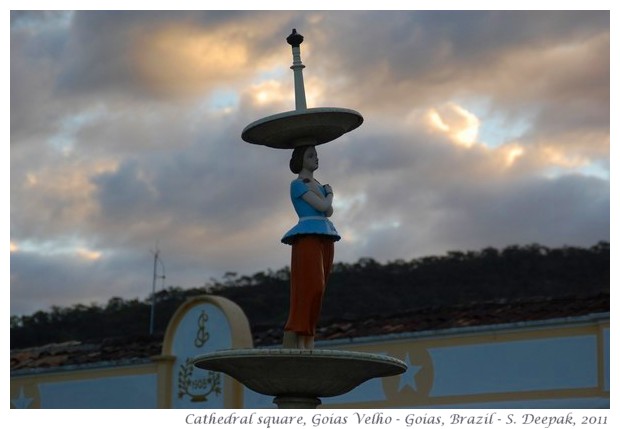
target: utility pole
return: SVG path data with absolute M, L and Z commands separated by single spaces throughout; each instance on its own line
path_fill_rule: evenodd
M 150 321 L 149 334 L 154 335 L 155 314 L 156 296 L 156 284 L 157 278 L 165 279 L 165 268 L 163 262 L 159 256 L 159 249 L 156 247 L 154 254 L 153 276 L 152 287 L 152 295 L 151 308 Z M 157 275 L 158 262 L 162 265 L 162 275 L 160 276 Z

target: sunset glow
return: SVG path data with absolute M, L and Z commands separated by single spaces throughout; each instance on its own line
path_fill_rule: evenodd
M 430 108 L 427 114 L 429 122 L 433 128 L 448 135 L 454 143 L 466 147 L 470 147 L 476 143 L 480 126 L 480 121 L 475 115 L 457 104 L 450 102 L 438 108 Z

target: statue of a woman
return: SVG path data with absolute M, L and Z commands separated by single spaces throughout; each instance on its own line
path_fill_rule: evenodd
M 314 349 L 314 338 L 328 276 L 331 271 L 334 255 L 334 242 L 341 239 L 329 218 L 333 212 L 332 202 L 334 193 L 329 185 L 322 185 L 312 176 L 318 167 L 318 158 L 315 146 L 301 146 L 294 149 L 290 162 L 290 170 L 299 176 L 291 182 L 290 191 L 292 203 L 299 218 L 297 225 L 287 232 L 282 239 L 283 243 L 292 245 L 290 299 L 289 317 L 284 329 L 283 348 Z

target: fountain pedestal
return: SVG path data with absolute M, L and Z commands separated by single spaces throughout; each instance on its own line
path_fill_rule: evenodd
M 222 372 L 234 378 L 255 392 L 274 397 L 273 402 L 280 408 L 315 408 L 322 403 L 320 398 L 338 396 L 348 392 L 362 383 L 372 378 L 398 375 L 406 371 L 406 363 L 388 356 L 366 353 L 318 349 L 310 350 L 288 349 L 234 349 L 206 354 L 195 358 L 194 365 L 200 369 Z

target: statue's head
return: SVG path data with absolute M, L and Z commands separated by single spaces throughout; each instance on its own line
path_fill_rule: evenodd
M 315 146 L 311 145 L 302 145 L 304 146 L 299 146 L 294 149 L 289 163 L 289 168 L 294 174 L 298 174 L 305 168 L 311 171 L 317 170 L 318 166 L 318 159 L 316 150 Z

